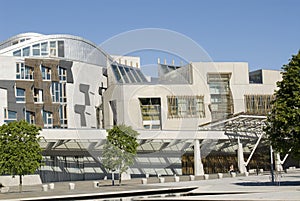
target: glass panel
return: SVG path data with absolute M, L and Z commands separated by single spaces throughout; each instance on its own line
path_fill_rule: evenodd
M 112 64 L 111 67 L 112 65 L 112 70 L 115 76 L 117 82 L 123 83 L 121 76 L 116 65 Z
M 21 50 L 18 50 L 13 52 L 13 56 L 21 56 Z
M 123 78 L 125 82 L 125 83 L 129 83 L 129 80 L 123 67 L 124 66 L 118 66 Z
M 23 48 L 23 56 L 30 56 L 30 47 L 25 47 L 27 48 Z
M 16 115 L 17 113 L 13 111 L 8 111 L 8 119 L 16 119 Z
M 58 41 L 58 57 L 64 57 L 64 41 Z
M 46 56 L 44 55 L 48 55 L 48 42 L 43 42 L 45 43 L 41 43 L 41 55 Z
M 136 82 L 130 71 L 131 70 L 127 67 L 125 67 L 125 70 L 131 82 L 134 83 Z
M 36 44 L 32 46 L 33 50 L 33 56 L 40 56 L 40 44 Z

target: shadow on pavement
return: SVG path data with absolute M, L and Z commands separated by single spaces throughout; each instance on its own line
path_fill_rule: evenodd
M 246 186 L 300 186 L 300 181 L 284 181 L 280 182 L 273 182 L 275 183 L 269 182 L 243 182 L 235 183 L 235 185 Z

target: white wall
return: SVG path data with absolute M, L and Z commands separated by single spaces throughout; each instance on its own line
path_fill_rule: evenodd
M 81 128 L 80 114 L 75 113 L 74 109 L 75 105 L 86 105 L 86 107 L 85 114 L 87 124 L 86 128 L 96 128 L 97 124 L 96 119 L 96 110 L 95 106 L 99 106 L 101 102 L 101 97 L 98 92 L 99 87 L 101 86 L 101 82 L 105 82 L 105 81 L 102 75 L 103 67 L 98 66 L 79 62 L 74 62 L 72 69 L 73 74 L 74 84 L 67 84 L 67 93 L 68 127 L 71 128 Z M 89 90 L 90 106 L 85 104 L 85 94 L 80 91 L 80 84 L 90 85 Z

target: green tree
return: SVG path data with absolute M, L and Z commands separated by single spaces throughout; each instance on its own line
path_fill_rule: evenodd
M 300 156 L 300 50 L 297 55 L 293 55 L 292 58 L 288 64 L 283 66 L 282 79 L 281 81 L 277 82 L 278 89 L 275 93 L 275 99 L 272 103 L 272 109 L 267 119 L 267 125 L 265 129 L 266 133 L 271 144 L 276 151 L 282 153 L 291 153 L 295 156 Z
M 22 190 L 22 176 L 33 173 L 40 167 L 42 159 L 41 151 L 42 151 L 38 142 L 39 140 L 38 133 L 42 129 L 34 125 L 30 124 L 24 120 L 16 121 L 0 126 L 0 174 L 8 174 L 14 176 L 19 174 L 19 185 L 20 193 Z
M 104 146 L 102 156 L 102 164 L 107 170 L 112 171 L 118 170 L 119 174 L 119 186 L 121 183 L 121 174 L 127 171 L 130 165 L 134 164 L 134 158 L 137 153 L 137 149 L 138 145 L 137 140 L 138 132 L 134 130 L 129 126 L 122 125 L 118 125 L 113 127 L 114 128 L 108 130 L 108 135 L 106 140 L 106 144 Z M 113 183 L 114 186 L 114 180 Z

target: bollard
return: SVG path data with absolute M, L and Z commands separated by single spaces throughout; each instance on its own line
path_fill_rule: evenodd
M 42 191 L 46 191 L 44 192 L 48 191 L 48 186 L 49 185 L 46 184 L 42 185 Z
M 141 180 L 142 184 L 147 184 L 147 178 L 144 178 Z
M 52 190 L 54 189 L 54 183 L 50 183 L 49 185 L 49 189 Z
M 96 188 L 100 187 L 99 186 L 99 182 L 98 181 L 94 181 L 93 183 L 93 187 Z
M 178 176 L 174 176 L 174 182 L 179 182 L 180 181 L 180 177 Z
M 223 174 L 222 173 L 218 173 L 218 178 L 221 179 L 223 178 Z
M 204 174 L 204 179 L 207 180 L 209 179 L 209 175 L 208 174 Z
M 74 190 L 75 188 L 75 183 L 69 183 L 69 188 L 70 190 Z
M 193 175 L 189 175 L 189 179 L 190 181 L 194 181 L 195 180 L 195 176 Z
M 236 173 L 234 172 L 232 172 L 231 175 L 231 177 L 234 177 L 232 178 L 236 177 Z
M 248 177 L 249 176 L 249 172 L 245 172 L 245 176 Z
M 159 183 L 164 183 L 165 182 L 165 178 L 161 177 L 159 179 Z

